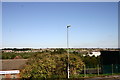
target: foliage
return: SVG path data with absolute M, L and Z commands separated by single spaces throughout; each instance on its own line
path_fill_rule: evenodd
M 57 54 L 55 53 L 59 54 L 66 53 L 66 50 L 62 48 L 57 48 L 59 49 L 54 49 L 54 51 L 50 53 L 53 54 Z
M 33 52 L 25 53 L 19 53 L 9 52 L 6 52 L 2 53 L 2 59 L 13 59 L 17 56 L 22 56 L 20 57 L 26 59 L 32 56 L 32 54 L 35 54 Z
M 21 73 L 20 73 L 23 78 L 40 78 L 38 79 L 43 78 L 51 78 L 57 76 L 57 78 L 66 78 L 67 76 L 68 57 L 66 53 L 60 54 L 53 54 L 55 55 L 48 53 L 43 53 L 39 54 L 36 54 L 30 58 L 28 62 L 24 68 L 25 69 L 22 69 Z M 80 58 L 80 57 L 77 56 L 73 54 L 70 54 L 70 58 L 69 62 L 70 66 L 70 75 L 72 75 L 79 74 L 79 73 L 81 70 L 84 64 Z
M 98 56 L 99 57 L 91 56 L 84 56 L 86 57 L 82 57 L 83 62 L 85 63 L 86 67 L 90 67 L 93 68 L 97 67 L 98 63 L 100 66 L 100 57 Z
M 89 56 L 89 54 L 85 52 L 80 53 L 76 52 L 74 52 L 72 53 L 78 56 L 82 59 L 86 66 L 86 67 L 91 68 L 96 68 L 98 66 L 96 65 L 101 65 L 100 60 L 100 56 L 95 57 L 93 54 L 93 56 Z
M 88 78 L 92 78 L 92 77 L 109 77 L 109 76 L 120 75 L 120 73 L 114 73 L 114 74 L 99 74 L 99 75 L 98 74 L 79 74 L 79 75 L 73 75 L 73 76 L 71 76 L 71 78 L 75 78 L 76 79 L 76 78 L 78 79 L 79 78 L 79 80 L 87 80 L 88 79 L 88 80 L 96 80 L 96 79 L 88 79 Z M 104 79 L 97 79 L 97 80 L 108 80 L 107 78 Z M 113 79 L 114 77 L 113 78 L 112 77 L 109 80 L 115 80 L 115 79 Z M 117 77 L 116 77 L 116 80 L 119 80 L 119 79 L 117 79 Z M 86 77 L 87 79 L 84 78 Z
M 27 51 L 32 49 L 29 48 L 24 48 L 20 49 L 16 48 L 5 48 L 1 50 L 8 50 L 19 51 Z
M 71 54 L 73 54 L 79 57 L 80 57 L 87 67 L 94 67 L 92 68 L 97 67 L 98 63 L 100 66 L 100 56 L 97 57 L 93 56 L 85 55 L 87 56 L 81 56 L 85 53 L 80 53 L 73 51 L 75 52 L 71 52 Z M 35 52 L 21 53 L 8 52 L 4 52 L 3 54 L 2 52 L 2 59 L 13 59 L 17 56 L 19 56 L 24 59 L 28 59 L 29 58 L 33 55 L 35 54 L 39 54 L 41 52 Z M 52 54 L 53 55 L 57 54 L 61 54 L 66 53 L 66 50 L 61 48 L 62 49 L 56 49 L 52 52 L 46 52 Z

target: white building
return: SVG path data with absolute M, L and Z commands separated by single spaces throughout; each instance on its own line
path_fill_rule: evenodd
M 99 52 L 90 52 L 93 54 L 89 54 L 89 56 L 93 56 L 94 54 L 95 57 L 100 56 L 101 53 Z

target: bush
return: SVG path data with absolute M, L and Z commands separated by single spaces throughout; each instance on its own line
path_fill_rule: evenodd
M 68 58 L 66 53 L 62 54 L 53 54 L 55 55 L 48 53 L 43 53 L 39 54 L 36 54 L 28 60 L 28 62 L 24 68 L 23 70 L 22 68 L 21 74 L 20 72 L 22 78 L 44 78 L 42 79 L 51 78 L 66 78 L 67 76 L 67 67 L 69 65 L 67 65 L 69 61 L 70 67 L 70 75 L 74 75 L 79 74 L 80 70 L 81 71 L 84 64 L 81 60 L 80 57 L 77 56 L 73 54 L 70 54 L 70 59 L 68 62 Z

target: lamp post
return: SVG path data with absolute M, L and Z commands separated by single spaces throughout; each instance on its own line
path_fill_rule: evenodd
M 67 71 L 67 77 L 69 78 L 70 71 L 68 70 L 70 70 L 69 67 L 69 27 L 71 27 L 71 25 L 68 25 L 67 28 L 67 48 L 68 58 Z

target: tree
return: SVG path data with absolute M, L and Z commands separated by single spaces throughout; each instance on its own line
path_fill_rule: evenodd
M 85 63 L 86 67 L 90 67 L 93 68 L 97 67 L 98 64 L 100 64 L 100 57 L 98 56 L 99 57 L 92 56 L 86 55 L 88 56 L 82 57 L 83 62 Z
M 53 54 L 57 54 L 55 53 L 60 54 L 68 52 L 66 50 L 62 48 L 57 48 L 59 49 L 54 49 L 54 51 L 50 53 Z
M 28 62 L 25 66 L 21 71 L 21 73 L 20 73 L 22 78 L 40 78 L 38 79 L 43 78 L 54 78 L 52 77 L 61 78 L 66 78 L 67 76 L 66 77 L 67 73 L 67 68 L 68 60 L 67 55 L 66 53 L 62 54 L 53 54 L 55 55 L 48 53 L 42 53 L 40 54 L 36 54 L 28 60 Z M 69 60 L 70 66 L 70 75 L 74 75 L 78 74 L 81 70 L 84 64 L 81 60 L 80 57 L 77 56 L 73 54 L 70 54 L 70 62 Z
M 15 56 L 14 59 L 22 59 L 22 57 L 20 56 Z

